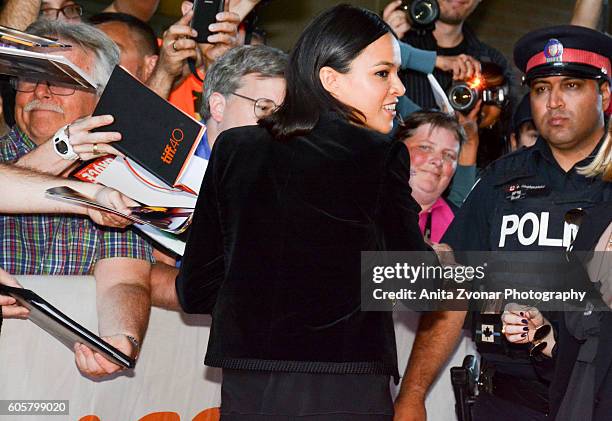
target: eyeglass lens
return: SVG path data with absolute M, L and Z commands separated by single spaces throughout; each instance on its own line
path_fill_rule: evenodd
M 57 84 L 47 81 L 41 81 L 29 79 L 21 78 L 16 79 L 12 79 L 11 83 L 13 87 L 16 91 L 25 93 L 34 92 L 39 84 L 42 83 L 46 84 L 51 93 L 55 95 L 71 95 L 75 92 L 75 88 L 70 86 Z
M 265 117 L 273 113 L 278 106 L 271 100 L 264 98 L 259 98 L 255 103 L 255 115 L 260 118 Z
M 47 8 L 41 10 L 41 14 L 49 18 L 58 19 L 60 11 L 65 17 L 70 19 L 80 17 L 82 14 L 83 10 L 81 6 L 76 4 L 68 5 L 61 8 Z

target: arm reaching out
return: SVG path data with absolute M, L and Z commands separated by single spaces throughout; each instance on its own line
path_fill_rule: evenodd
M 440 312 L 424 313 L 421 318 L 415 340 L 409 360 L 401 385 L 400 391 L 395 403 L 395 412 L 394 421 L 426 421 L 425 398 L 430 387 L 453 350 L 459 337 L 466 313 L 462 311 L 446 311 Z
M 125 227 L 130 221 L 112 214 L 102 212 L 89 208 L 47 198 L 44 192 L 49 188 L 64 185 L 70 187 L 103 204 L 125 213 L 130 213 L 129 206 L 137 205 L 137 203 L 116 191 L 97 184 L 86 183 L 68 179 L 63 179 L 7 165 L 0 165 L 0 195 L 4 198 L 0 207 L 0 212 L 11 213 L 70 213 L 88 215 L 95 222 L 99 224 L 114 227 Z

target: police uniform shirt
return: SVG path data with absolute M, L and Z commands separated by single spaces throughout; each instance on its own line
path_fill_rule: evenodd
M 577 173 L 577 168 L 587 165 L 594 158 L 599 146 L 586 158 L 566 172 L 556 162 L 548 145 L 541 137 L 532 148 L 524 148 L 500 158 L 487 169 L 457 213 L 442 241 L 459 251 L 520 251 L 567 248 L 575 234 L 570 226 L 564 222 L 565 213 L 572 208 L 587 208 L 612 197 L 612 186 L 598 178 L 588 178 Z
M 588 164 L 593 158 L 599 146 L 590 155 L 566 172 L 556 162 L 548 145 L 541 137 L 532 148 L 524 148 L 500 158 L 488 167 L 458 212 L 442 240 L 457 251 L 457 260 L 463 264 L 478 265 L 483 263 L 471 261 L 461 251 L 559 251 L 558 260 L 564 257 L 564 250 L 571 242 L 575 234 L 575 229 L 564 221 L 565 213 L 573 208 L 588 208 L 612 196 L 612 183 L 605 183 L 599 178 L 588 178 L 577 173 L 577 168 Z M 563 270 L 564 266 L 539 259 L 556 259 L 557 253 L 513 253 L 521 261 L 510 263 L 511 274 L 494 274 L 502 280 L 504 275 L 511 282 L 535 284 L 539 282 L 558 282 L 558 277 L 563 275 L 554 270 Z M 537 380 L 543 375 L 531 364 L 525 346 L 507 343 L 504 350 L 480 343 L 479 349 L 484 358 L 495 364 L 497 371 L 523 378 Z M 546 267 L 545 271 L 533 269 L 532 263 L 538 267 Z M 531 272 L 519 273 L 525 267 L 531 267 Z

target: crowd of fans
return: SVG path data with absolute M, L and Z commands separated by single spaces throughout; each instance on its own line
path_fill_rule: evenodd
M 102 130 L 114 120 L 111 115 L 91 116 L 113 68 L 118 63 L 157 94 L 203 122 L 208 128 L 195 154 L 209 160 L 217 139 L 225 130 L 255 124 L 273 114 L 283 104 L 288 57 L 284 52 L 266 45 L 265 32 L 253 24 L 260 0 L 229 0 L 229 11 L 219 13 L 206 44 L 197 44 L 190 23 L 193 14 L 191 1 L 182 2 L 180 19 L 158 35 L 147 22 L 157 10 L 159 0 L 116 0 L 101 13 L 90 16 L 76 0 L 6 0 L 0 12 L 0 24 L 70 44 L 74 47 L 57 53 L 66 57 L 96 81 L 96 92 L 66 88 L 45 80 L 2 77 L 2 135 L 0 145 L 0 190 L 12 200 L 0 203 L 0 281 L 9 285 L 19 285 L 10 275 L 91 275 L 95 276 L 100 336 L 128 355 L 136 356 L 146 332 L 151 304 L 180 311 L 175 291 L 160 287 L 177 278 L 181 260 L 131 229 L 123 218 L 43 199 L 43 191 L 50 185 L 68 185 L 101 202 L 124 212 L 135 202 L 113 190 L 68 179 L 77 163 L 108 154 L 122 155 L 112 144 L 121 140 L 121 134 Z M 413 197 L 420 207 L 418 224 L 427 242 L 436 244 L 450 238 L 454 248 L 460 248 L 461 236 L 480 235 L 481 228 L 469 225 L 478 218 L 475 201 L 462 208 L 472 189 L 489 165 L 503 156 L 538 147 L 539 115 L 532 115 L 530 96 L 541 91 L 523 94 L 503 53 L 481 41 L 465 22 L 479 5 L 481 0 L 452 1 L 440 0 L 440 18 L 426 31 L 412 26 L 400 0 L 389 1 L 380 15 L 398 37 L 401 56 L 400 78 L 406 88 L 397 105 L 397 115 L 389 141 L 404 142 L 410 156 L 410 185 Z M 84 375 L 101 378 L 122 369 L 81 344 L 75 348 L 75 362 Z M 432 74 L 446 94 L 460 83 L 480 90 L 480 97 L 464 109 L 453 112 L 436 95 L 428 74 Z M 603 1 L 577 0 L 573 24 L 594 28 L 598 25 Z M 505 318 L 527 331 L 552 322 L 535 309 L 506 311 Z M 77 160 L 64 160 L 53 151 L 52 135 L 66 128 Z M 421 326 L 435 336 L 438 329 L 452 330 L 464 320 L 438 324 L 440 314 L 423 315 Z M 27 313 L 10 298 L 0 297 L 4 317 L 27 317 Z M 549 411 L 516 403 L 507 413 L 538 418 Z M 443 362 L 449 351 L 443 346 L 438 354 L 432 352 L 432 365 Z M 457 213 L 463 226 L 445 235 Z M 202 82 L 191 71 L 187 59 L 193 59 Z M 520 333 L 510 342 L 527 342 L 529 337 Z M 423 376 L 423 386 L 426 390 L 434 379 Z M 551 358 L 553 345 L 550 341 L 545 353 Z M 608 165 L 609 158 L 599 158 L 600 166 Z M 412 368 L 420 354 L 413 355 Z

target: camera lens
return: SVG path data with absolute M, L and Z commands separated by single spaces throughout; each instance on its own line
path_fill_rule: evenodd
M 477 100 L 478 94 L 472 89 L 464 83 L 455 85 L 451 89 L 449 95 L 449 99 L 452 106 L 455 110 L 462 111 L 466 111 L 472 108 L 475 104 Z
M 434 21 L 438 19 L 439 15 L 439 7 L 436 0 L 414 0 L 410 7 L 410 16 L 413 23 L 418 26 L 426 26 L 431 25 Z
M 435 17 L 435 13 L 434 6 L 431 1 L 425 0 L 418 0 L 413 2 L 410 8 L 410 12 L 412 16 L 412 21 L 420 25 L 428 25 L 434 21 Z

